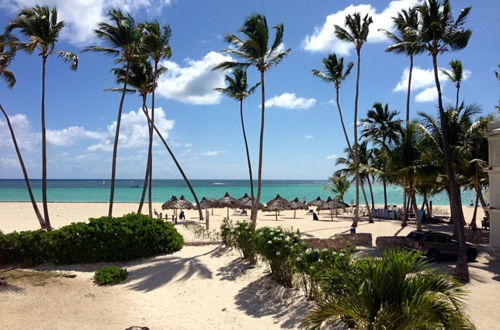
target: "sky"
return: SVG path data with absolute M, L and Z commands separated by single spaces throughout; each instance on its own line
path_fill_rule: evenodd
M 86 46 L 100 44 L 92 30 L 106 18 L 106 11 L 113 7 L 128 11 L 139 21 L 156 19 L 163 25 L 169 24 L 172 30 L 171 45 L 174 55 L 162 63 L 169 70 L 160 80 L 157 92 L 157 123 L 189 177 L 195 179 L 246 179 L 248 174 L 240 123 L 238 102 L 215 93 L 214 88 L 224 87 L 224 71 L 211 71 L 215 65 L 231 58 L 222 51 L 227 47 L 224 37 L 226 33 L 236 33 L 247 17 L 254 13 L 264 13 L 270 26 L 281 23 L 285 26 L 283 42 L 292 51 L 280 64 L 266 73 L 266 116 L 263 179 L 326 179 L 335 169 L 335 159 L 343 154 L 345 144 L 334 99 L 334 87 L 311 75 L 311 69 L 322 69 L 322 58 L 333 52 L 355 63 L 356 57 L 351 46 L 336 39 L 333 32 L 334 24 L 343 25 L 345 15 L 357 11 L 371 14 L 374 18 L 367 44 L 362 49 L 359 116 L 363 117 L 375 102 L 389 103 L 390 110 L 405 111 L 408 57 L 383 51 L 390 43 L 377 29 L 392 29 L 391 18 L 400 10 L 417 4 L 419 0 L 369 1 L 314 1 L 270 0 L 264 1 L 135 0 L 0 0 L 0 27 L 6 25 L 20 8 L 37 4 L 56 6 L 66 25 L 56 48 L 78 53 L 80 66 L 75 73 L 59 58 L 52 56 L 47 65 L 48 179 L 106 178 L 110 176 L 112 143 L 120 94 L 105 90 L 117 86 L 111 70 L 115 65 L 112 58 L 98 54 L 81 52 Z M 484 114 L 493 113 L 499 97 L 499 82 L 493 77 L 498 64 L 500 22 L 497 16 L 499 5 L 497 0 L 453 0 L 452 7 L 455 15 L 466 6 L 473 7 L 466 25 L 473 33 L 467 49 L 438 56 L 438 66 L 446 69 L 450 60 L 461 59 L 466 72 L 460 96 L 465 102 L 481 105 Z M 0 83 L 0 102 L 10 114 L 31 179 L 41 177 L 40 130 L 41 58 L 35 55 L 18 54 L 10 67 L 18 81 L 12 90 Z M 128 95 L 125 101 L 118 155 L 117 178 L 143 178 L 145 169 L 147 149 L 147 123 L 140 109 L 140 98 L 136 95 Z M 415 58 L 411 106 L 412 118 L 418 119 L 418 112 L 437 114 L 437 103 L 430 56 L 425 53 Z M 256 177 L 260 119 L 260 90 L 244 102 L 245 121 L 254 171 Z M 0 178 L 23 178 L 5 121 L 0 118 Z M 154 179 L 176 179 L 181 177 L 157 137 L 154 148 Z M 352 137 L 355 82 L 355 69 L 340 90 L 340 98 L 349 131 Z M 455 86 L 442 76 L 445 103 L 454 103 Z M 249 84 L 258 83 L 257 69 L 249 68 Z

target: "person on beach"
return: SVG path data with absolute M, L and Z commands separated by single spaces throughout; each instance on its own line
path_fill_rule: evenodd
M 181 220 L 185 220 L 185 215 L 184 211 L 181 211 L 179 215 L 179 219 Z
M 318 221 L 319 219 L 316 213 L 314 212 L 312 213 L 313 217 L 313 221 Z

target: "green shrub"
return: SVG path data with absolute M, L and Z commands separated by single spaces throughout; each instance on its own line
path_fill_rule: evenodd
M 171 224 L 158 219 L 152 219 L 145 215 L 129 214 L 122 217 L 113 218 L 105 217 L 94 219 L 89 219 L 89 223 L 74 223 L 56 230 L 45 232 L 41 230 L 16 233 L 0 236 L 0 262 L 7 263 L 20 262 L 33 265 L 45 262 L 52 262 L 63 264 L 123 261 L 165 253 L 170 253 L 180 250 L 184 243 L 182 237 Z
M 256 233 L 254 229 L 252 229 L 250 224 L 246 222 L 238 222 L 233 226 L 231 222 L 225 221 L 221 227 L 221 236 L 224 243 L 227 247 L 232 247 L 238 249 L 242 254 L 244 259 L 252 263 L 255 263 L 257 254 L 256 247 Z
M 127 278 L 128 274 L 127 270 L 114 266 L 104 267 L 96 271 L 94 275 L 94 281 L 99 285 L 107 285 L 119 283 Z
M 317 298 L 321 291 L 321 287 L 327 286 L 324 282 L 327 274 L 334 273 L 341 273 L 349 265 L 351 258 L 351 254 L 350 250 L 342 250 L 338 252 L 326 249 L 314 249 L 308 248 L 296 257 L 296 266 L 301 275 L 302 281 L 302 285 L 307 296 L 313 299 Z
M 265 227 L 257 230 L 256 239 L 256 248 L 258 253 L 269 263 L 272 276 L 281 284 L 291 287 L 292 285 L 294 275 L 298 270 L 296 266 L 296 259 L 306 248 L 305 244 L 300 241 L 300 234 L 297 232 L 288 231 L 281 228 L 271 228 Z

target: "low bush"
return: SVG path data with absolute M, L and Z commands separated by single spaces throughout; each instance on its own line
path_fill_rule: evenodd
M 257 254 L 256 247 L 256 234 L 255 230 L 251 228 L 251 224 L 244 222 L 238 222 L 233 226 L 231 222 L 225 221 L 221 227 L 221 236 L 224 243 L 227 247 L 232 247 L 238 249 L 242 254 L 244 259 L 252 263 L 255 263 Z
M 113 266 L 108 267 L 104 267 L 96 271 L 94 275 L 94 281 L 99 285 L 105 285 L 116 284 L 125 280 L 128 275 L 128 271 L 119 267 Z
M 300 233 L 286 230 L 279 227 L 273 228 L 264 227 L 257 230 L 256 235 L 256 245 L 257 253 L 262 256 L 264 260 L 268 262 L 270 266 L 272 276 L 280 283 L 291 288 L 294 275 L 298 270 L 296 266 L 296 259 L 306 249 L 306 245 L 300 241 Z
M 123 261 L 165 253 L 170 253 L 180 250 L 184 243 L 182 237 L 171 224 L 143 215 L 129 214 L 118 218 L 103 217 L 94 219 L 89 219 L 89 223 L 79 222 L 48 232 L 42 230 L 30 231 L 0 235 L 0 263 L 7 263 L 19 262 L 34 265 L 46 262 L 52 262 L 61 264 Z

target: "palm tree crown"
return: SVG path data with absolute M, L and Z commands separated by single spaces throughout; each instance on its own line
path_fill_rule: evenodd
M 449 62 L 451 69 L 452 70 L 447 70 L 441 69 L 441 72 L 451 81 L 455 83 L 457 88 L 460 88 L 461 82 L 462 81 L 464 77 L 463 72 L 462 62 L 459 60 L 453 60 Z
M 367 113 L 367 118 L 361 119 L 363 128 L 361 136 L 368 139 L 370 137 L 380 141 L 385 148 L 386 143 L 395 142 L 398 138 L 398 134 L 400 127 L 400 120 L 394 119 L 399 115 L 399 111 L 390 111 L 388 108 L 388 104 L 383 105 L 377 102 L 373 105 L 372 109 L 369 109 Z
M 419 21 L 418 11 L 416 7 L 404 9 L 396 16 L 392 18 L 396 29 L 396 34 L 387 30 L 381 29 L 381 31 L 394 43 L 386 48 L 386 52 L 393 52 L 397 54 L 404 54 L 410 56 L 416 55 L 422 53 L 425 49 L 425 47 L 420 40 L 418 35 Z
M 344 57 L 337 58 L 337 54 L 330 54 L 322 60 L 325 73 L 315 69 L 312 70 L 313 75 L 319 78 L 328 83 L 333 83 L 336 89 L 340 88 L 341 84 L 349 75 L 351 71 L 353 66 L 353 62 L 349 62 L 345 68 L 344 72 Z
M 146 22 L 138 26 L 142 31 L 142 39 L 141 50 L 145 53 L 149 55 L 156 64 L 161 60 L 170 58 L 172 55 L 172 50 L 169 43 L 172 32 L 170 26 L 165 26 L 161 27 L 157 21 L 150 22 Z
M 225 81 L 227 82 L 228 86 L 224 88 L 215 88 L 215 90 L 231 98 L 241 101 L 251 95 L 260 84 L 258 83 L 250 88 L 248 88 L 247 74 L 246 71 L 240 68 L 236 68 L 233 72 L 233 76 L 225 75 Z
M 15 55 L 17 38 L 13 36 L 8 34 L 3 34 L 5 35 L 0 35 L 0 78 L 4 80 L 7 84 L 7 88 L 13 88 L 16 82 L 15 74 L 7 68 L 11 63 Z
M 345 19 L 345 25 L 347 29 L 341 27 L 335 24 L 335 33 L 336 37 L 343 41 L 350 42 L 354 44 L 356 50 L 359 51 L 363 45 L 367 40 L 369 32 L 369 26 L 373 21 L 372 17 L 367 14 L 361 20 L 361 14 L 357 12 L 351 15 L 347 15 Z

